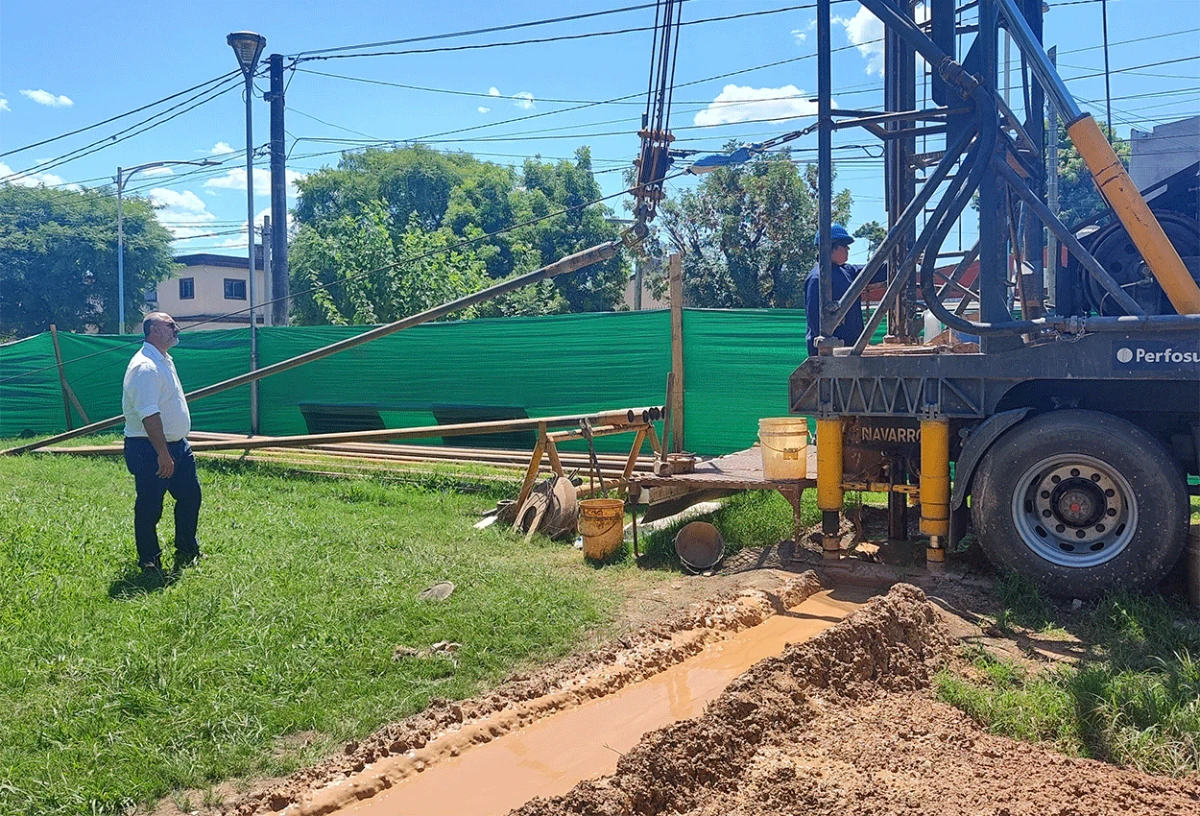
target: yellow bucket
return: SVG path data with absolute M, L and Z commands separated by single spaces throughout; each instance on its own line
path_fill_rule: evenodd
M 1194 608 L 1200 609 L 1200 525 L 1192 525 L 1189 530 L 1185 558 L 1187 573 L 1187 584 L 1189 601 Z
M 609 556 L 621 546 L 623 540 L 624 502 L 620 499 L 601 499 L 583 499 L 579 503 L 580 514 L 578 526 L 583 540 L 583 552 L 586 558 L 601 560 Z
M 763 464 L 764 478 L 768 480 L 799 480 L 807 477 L 807 456 L 808 434 L 807 420 L 803 417 L 786 417 L 784 418 L 763 418 L 759 420 L 759 439 Z

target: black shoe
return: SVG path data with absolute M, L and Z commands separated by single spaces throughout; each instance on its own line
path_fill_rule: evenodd
M 163 574 L 162 566 L 160 557 L 156 557 L 148 561 L 144 561 L 139 564 L 143 577 L 161 577 Z
M 185 552 L 176 551 L 174 559 L 174 568 L 178 570 L 198 565 L 204 555 L 198 550 Z

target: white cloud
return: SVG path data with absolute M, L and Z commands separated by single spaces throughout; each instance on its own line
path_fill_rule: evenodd
M 35 90 L 29 90 L 20 90 L 21 95 L 26 97 L 38 104 L 51 107 L 71 107 L 75 102 L 64 95 L 56 95 L 41 89 Z
M 179 241 L 212 232 L 211 222 L 216 221 L 216 216 L 207 210 L 206 203 L 192 191 L 181 191 L 168 188 L 152 188 L 147 195 L 155 207 L 158 219 Z
M 853 18 L 833 17 L 832 22 L 841 24 L 844 28 L 849 42 L 855 46 L 863 58 L 867 60 L 867 75 L 882 76 L 884 72 L 884 25 L 865 7 L 861 7 Z M 914 14 L 915 21 L 919 24 L 926 22 L 929 18 L 929 11 L 926 3 L 917 3 Z
M 23 174 L 14 176 L 15 172 L 11 167 L 0 161 L 0 183 L 9 183 L 27 187 L 36 187 L 40 186 L 55 187 L 77 191 L 83 188 L 77 184 L 66 184 L 63 178 L 51 173 L 43 173 Z
M 514 94 L 515 106 L 524 110 L 530 110 L 535 108 L 534 96 L 530 92 L 522 91 Z
M 154 167 L 139 171 L 142 176 L 160 176 L 173 175 L 173 171 L 171 167 L 163 166 L 158 167 Z
M 884 25 L 865 7 L 861 7 L 853 18 L 833 17 L 832 22 L 841 24 L 845 29 L 848 40 L 855 46 L 864 59 L 868 60 L 866 70 L 869 75 L 882 76 L 884 67 Z
M 477 111 L 481 114 L 485 114 L 490 112 L 492 108 L 483 106 L 478 106 Z
M 9 111 L 11 110 L 8 102 L 6 98 L 4 98 L 3 94 L 0 94 L 0 111 Z
M 730 84 L 725 86 L 721 92 L 709 106 L 695 115 L 694 125 L 707 126 L 763 119 L 786 119 L 817 114 L 817 104 L 802 90 L 791 84 L 776 88 L 757 88 Z
M 807 34 L 803 30 L 799 29 L 793 29 L 791 32 L 797 45 L 801 44 L 805 42 L 807 38 Z
M 501 96 L 501 94 L 497 87 L 493 86 L 489 88 L 488 93 L 489 96 L 497 97 Z
M 242 168 L 234 168 L 228 170 L 225 175 L 220 176 L 207 180 L 203 186 L 209 189 L 228 189 L 245 191 L 247 186 L 246 179 L 246 170 Z M 265 170 L 257 170 L 254 174 L 254 186 L 256 195 L 270 195 L 270 173 Z M 294 197 L 297 193 L 294 183 L 305 178 L 305 174 L 291 170 L 287 170 L 287 197 Z
M 234 153 L 236 151 L 227 142 L 219 141 L 209 151 L 211 155 L 222 155 Z

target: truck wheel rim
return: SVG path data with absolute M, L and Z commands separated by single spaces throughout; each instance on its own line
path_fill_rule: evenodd
M 1123 551 L 1135 533 L 1137 525 L 1137 504 L 1131 485 L 1115 468 L 1096 458 L 1079 454 L 1063 454 L 1046 458 L 1029 468 L 1018 481 L 1012 504 L 1013 519 L 1025 544 L 1040 557 L 1059 566 L 1075 568 L 1093 567 L 1110 561 Z

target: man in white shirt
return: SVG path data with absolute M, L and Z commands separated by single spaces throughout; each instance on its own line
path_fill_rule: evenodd
M 162 567 L 157 525 L 161 517 L 165 492 L 169 491 L 175 499 L 175 568 L 190 566 L 201 557 L 196 536 L 201 498 L 194 457 L 186 438 L 191 429 L 190 415 L 181 383 L 168 350 L 178 343 L 179 329 L 172 317 L 164 312 L 152 312 L 143 321 L 145 343 L 130 361 L 124 376 L 122 405 L 125 418 L 124 453 L 127 468 L 136 480 L 135 536 L 139 565 L 146 574 L 160 574 Z

